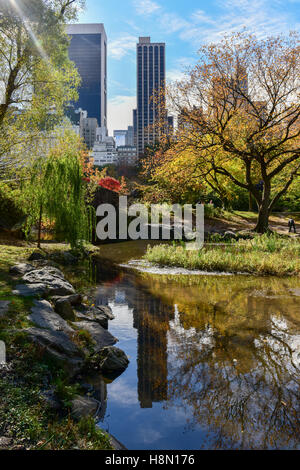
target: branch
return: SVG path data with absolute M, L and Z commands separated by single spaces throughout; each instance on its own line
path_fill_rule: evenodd
M 273 199 L 269 206 L 269 211 L 273 210 L 272 209 L 272 208 L 280 198 L 288 189 L 292 183 L 293 181 L 295 176 L 297 176 L 298 171 L 300 168 L 300 162 L 299 164 L 292 172 L 289 178 L 284 187 Z

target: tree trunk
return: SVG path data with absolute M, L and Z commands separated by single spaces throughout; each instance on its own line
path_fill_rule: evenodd
M 253 201 L 251 192 L 249 190 L 249 212 L 252 212 L 253 210 Z
M 38 248 L 41 248 L 41 232 L 42 220 L 43 206 L 41 203 L 40 210 L 39 220 L 38 231 Z
M 255 232 L 262 234 L 267 232 L 269 227 L 269 218 L 270 212 L 269 208 L 270 202 L 270 188 L 265 187 L 263 193 L 262 199 L 260 203 L 258 205 L 258 215 L 257 224 L 255 228 Z

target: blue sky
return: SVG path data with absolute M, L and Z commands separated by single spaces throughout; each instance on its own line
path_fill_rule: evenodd
M 179 79 L 185 67 L 194 64 L 197 60 L 197 51 L 202 43 L 216 41 L 226 32 L 241 30 L 244 27 L 260 36 L 272 35 L 280 32 L 285 33 L 292 29 L 299 30 L 300 22 L 300 0 L 86 0 L 86 9 L 80 14 L 79 22 L 88 23 L 104 23 L 108 38 L 108 123 L 110 135 L 114 129 L 122 129 L 132 124 L 132 110 L 135 106 L 136 82 L 136 43 L 139 36 L 150 36 L 153 41 L 166 42 L 167 50 L 167 80 Z

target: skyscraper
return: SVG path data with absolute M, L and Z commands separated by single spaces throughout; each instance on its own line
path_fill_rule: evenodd
M 157 97 L 161 90 L 165 89 L 165 43 L 151 43 L 150 37 L 140 37 L 137 46 L 137 150 L 138 156 L 143 155 L 144 148 L 146 144 L 153 144 L 157 139 L 157 131 L 155 128 L 161 118 L 160 113 L 163 112 L 159 104 L 153 97 Z M 152 130 L 149 133 L 149 125 Z
M 73 104 L 76 110 L 80 108 L 88 113 L 89 118 L 96 118 L 100 127 L 107 127 L 107 38 L 103 24 L 73 24 L 67 26 L 67 32 L 71 38 L 69 50 L 69 57 L 75 63 L 81 77 L 81 84 L 79 90 L 79 97 L 78 102 Z M 77 116 L 74 112 L 72 116 Z M 80 117 L 78 112 L 78 122 Z

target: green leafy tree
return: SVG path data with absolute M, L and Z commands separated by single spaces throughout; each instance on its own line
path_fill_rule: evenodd
M 65 23 L 75 18 L 79 7 L 83 7 L 83 2 L 76 0 L 0 0 L 0 134 L 0 170 L 2 174 L 12 168 L 14 172 L 27 157 L 32 156 L 32 150 L 38 140 L 44 138 L 63 118 L 65 105 L 77 97 L 77 88 L 80 82 L 79 75 L 74 64 L 68 59 L 68 50 L 69 40 L 65 31 Z
M 37 159 L 32 166 L 30 178 L 24 178 L 22 186 L 22 195 L 25 206 L 29 215 L 27 223 L 27 232 L 34 225 L 38 225 L 38 246 L 41 247 L 41 238 L 42 220 L 47 219 L 55 223 L 56 232 L 60 234 L 74 248 L 91 239 L 92 225 L 94 218 L 94 211 L 87 202 L 87 183 L 84 176 L 84 167 L 82 163 L 82 144 L 78 138 L 77 142 L 72 134 L 65 133 L 64 136 L 58 137 L 56 145 L 51 149 L 48 157 Z

